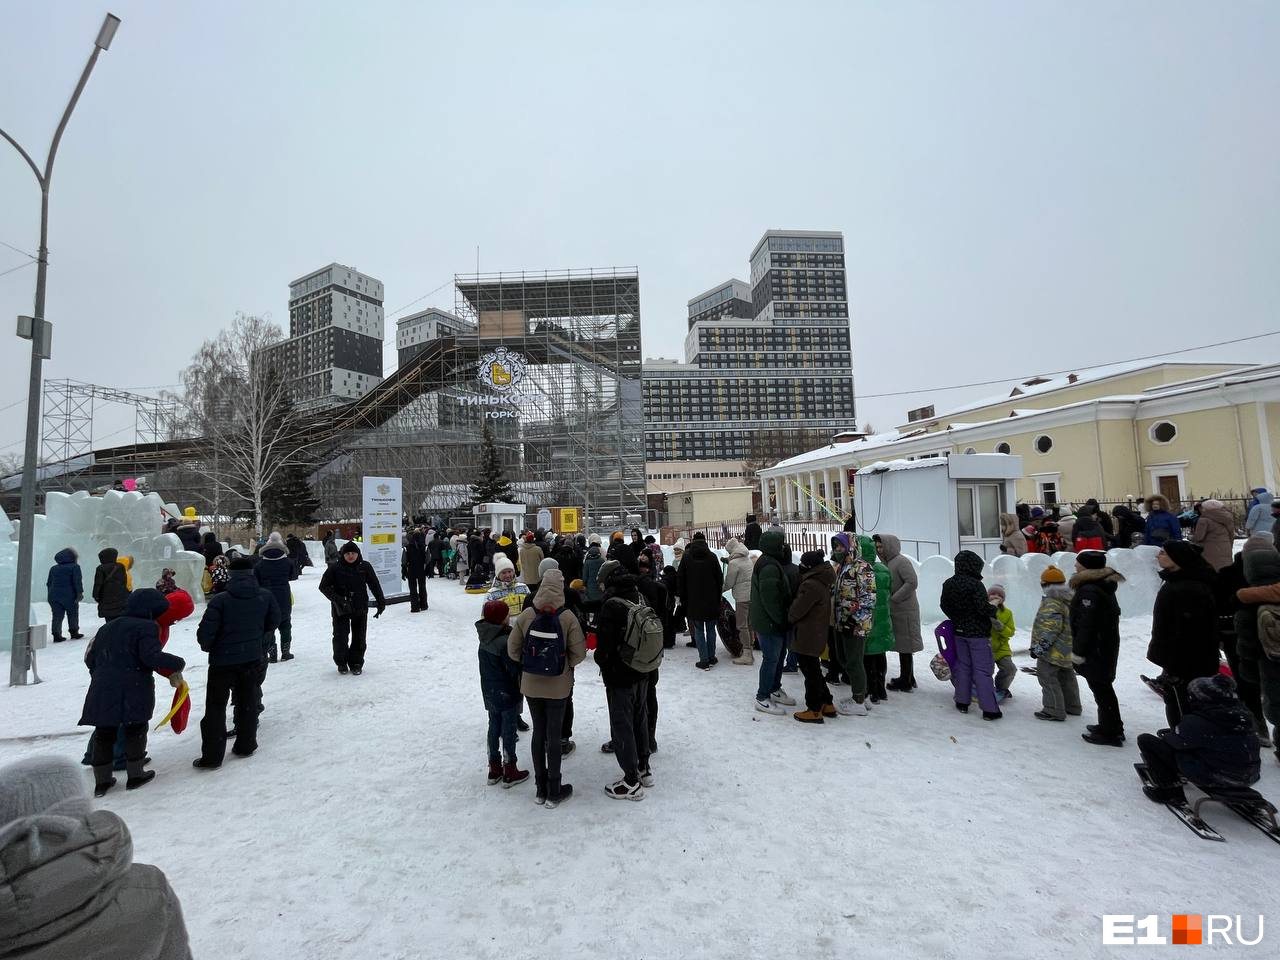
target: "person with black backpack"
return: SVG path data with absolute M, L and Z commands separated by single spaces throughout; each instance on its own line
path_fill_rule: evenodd
M 561 738 L 566 707 L 572 691 L 574 667 L 586 658 L 585 637 L 577 616 L 566 608 L 563 574 L 556 568 L 543 574 L 532 608 L 523 610 L 515 620 L 508 639 L 508 656 L 522 665 L 520 691 L 528 701 L 533 723 L 532 750 L 536 786 L 535 802 L 550 809 L 572 796 L 572 785 L 562 783 L 561 770 L 562 749 Z
M 644 798 L 644 789 L 655 783 L 650 768 L 651 743 L 648 714 L 648 689 L 652 674 L 660 665 L 663 654 L 663 631 L 661 619 L 642 598 L 638 588 L 638 578 L 614 560 L 601 566 L 600 579 L 605 591 L 605 599 L 596 626 L 597 642 L 595 661 L 600 668 L 609 707 L 611 740 L 610 744 L 624 776 L 604 789 L 611 798 L 638 801 Z

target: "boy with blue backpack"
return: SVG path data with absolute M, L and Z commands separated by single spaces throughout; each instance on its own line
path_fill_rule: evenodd
M 516 617 L 509 635 L 507 647 L 509 658 L 521 665 L 520 692 L 528 701 L 533 722 L 532 747 L 536 791 L 535 802 L 551 810 L 572 795 L 572 785 L 563 783 L 560 772 L 562 755 L 561 736 L 565 712 L 572 689 L 574 668 L 586 657 L 585 637 L 577 616 L 565 607 L 564 575 L 556 568 L 544 574 L 530 609 L 524 610 Z

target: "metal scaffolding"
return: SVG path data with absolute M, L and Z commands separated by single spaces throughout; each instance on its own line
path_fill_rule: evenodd
M 478 477 L 482 432 L 487 423 L 518 495 L 531 506 L 577 506 L 598 525 L 644 514 L 645 494 L 638 273 L 631 269 L 457 275 L 455 313 L 467 323 L 463 332 L 435 339 L 367 396 L 333 412 L 339 439 L 334 458 L 316 471 L 312 484 L 329 519 L 358 516 L 361 475 L 391 475 L 403 478 L 406 510 L 451 515 L 470 498 L 469 487 Z

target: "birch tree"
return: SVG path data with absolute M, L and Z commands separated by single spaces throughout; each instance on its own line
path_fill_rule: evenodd
M 184 391 L 182 429 L 188 436 L 203 439 L 205 473 L 218 490 L 252 507 L 254 532 L 261 536 L 268 528 L 264 507 L 268 489 L 288 472 L 312 467 L 325 437 L 317 418 L 298 411 L 290 401 L 287 380 L 263 351 L 283 339 L 280 328 L 263 316 L 238 313 L 231 326 L 203 344 L 181 376 Z

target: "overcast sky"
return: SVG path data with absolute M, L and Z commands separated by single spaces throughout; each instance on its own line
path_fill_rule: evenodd
M 640 271 L 646 356 L 677 355 L 686 327 L 686 300 L 728 276 L 748 277 L 747 255 L 766 228 L 838 229 L 846 239 L 859 419 L 886 430 L 923 402 L 945 407 L 993 389 L 943 392 L 938 387 L 1120 359 L 1280 329 L 1280 2 L 955 2 L 711 3 L 142 2 L 111 0 L 123 23 L 111 51 L 103 55 L 62 144 L 53 191 L 48 313 L 56 338 L 48 375 L 131 389 L 173 384 L 194 349 L 240 310 L 266 312 L 287 327 L 287 281 L 336 259 L 384 280 L 388 313 L 445 284 L 415 306 L 452 306 L 454 272 L 484 270 L 636 265 Z M 6 0 L 0 7 L 0 125 L 41 156 L 106 10 L 102 0 Z M 0 454 L 19 449 L 27 368 L 26 343 L 10 337 L 14 315 L 30 312 L 35 268 L 0 275 Z M 0 142 L 0 243 L 35 251 L 39 190 L 18 155 Z M 1280 360 L 1280 336 L 1204 354 L 1204 358 Z M 23 255 L 0 246 L 0 272 L 23 263 Z

